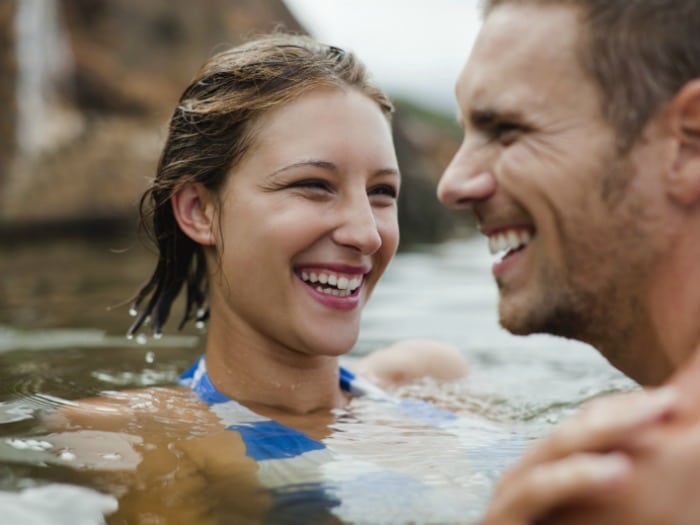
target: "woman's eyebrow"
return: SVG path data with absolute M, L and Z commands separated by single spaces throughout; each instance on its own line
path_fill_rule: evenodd
M 338 170 L 337 166 L 333 163 L 329 161 L 314 159 L 309 159 L 296 162 L 282 167 L 270 173 L 270 177 L 280 173 L 294 169 L 302 167 L 314 167 L 329 171 L 337 172 Z
M 375 171 L 374 174 L 376 176 L 380 176 L 387 175 L 400 177 L 401 175 L 398 169 L 392 167 L 388 167 L 386 168 L 382 168 Z
M 329 161 L 314 159 L 309 159 L 292 163 L 275 170 L 268 175 L 270 177 L 298 168 L 309 167 L 319 168 L 328 171 L 335 172 L 339 172 L 337 165 Z M 393 175 L 401 177 L 398 169 L 393 167 L 387 167 L 385 168 L 381 168 L 375 171 L 373 175 Z

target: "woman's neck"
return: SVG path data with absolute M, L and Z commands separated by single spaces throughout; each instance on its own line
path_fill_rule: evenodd
M 339 389 L 338 358 L 330 356 L 309 356 L 284 348 L 274 348 L 240 338 L 220 338 L 210 331 L 206 349 L 207 371 L 213 384 L 222 394 L 244 404 L 269 407 L 295 414 L 302 414 L 345 406 L 348 397 Z

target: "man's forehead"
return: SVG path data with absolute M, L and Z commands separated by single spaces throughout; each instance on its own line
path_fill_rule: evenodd
M 526 92 L 536 89 L 544 93 L 550 82 L 559 82 L 564 77 L 582 74 L 577 53 L 580 31 L 577 12 L 574 8 L 556 5 L 539 6 L 524 4 L 505 4 L 493 9 L 486 18 L 469 58 L 458 79 L 456 92 L 459 102 L 469 100 L 470 104 L 481 105 L 497 97 L 516 98 Z

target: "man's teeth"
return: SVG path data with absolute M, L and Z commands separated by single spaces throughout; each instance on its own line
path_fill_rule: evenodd
M 491 235 L 488 240 L 490 253 L 494 255 L 500 252 L 509 251 L 517 249 L 526 246 L 530 243 L 532 236 L 530 232 L 526 230 L 507 230 Z
M 345 276 L 341 276 L 331 273 L 325 273 L 307 272 L 303 271 L 301 274 L 302 281 L 313 284 L 318 283 L 320 284 L 314 288 L 319 292 L 342 297 L 352 294 L 362 284 L 362 276 L 350 278 Z M 335 288 L 320 286 L 327 284 Z

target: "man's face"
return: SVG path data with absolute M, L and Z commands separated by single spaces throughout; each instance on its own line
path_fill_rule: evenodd
M 614 329 L 617 336 L 643 318 L 647 279 L 657 251 L 652 239 L 660 190 L 654 158 L 640 144 L 624 155 L 618 154 L 615 132 L 602 115 L 600 90 L 582 68 L 579 52 L 581 30 L 577 11 L 569 7 L 506 5 L 494 9 L 487 17 L 471 55 L 458 80 L 456 90 L 465 139 L 437 187 L 440 200 L 449 206 L 472 208 L 482 233 L 488 237 L 491 251 L 500 255 L 492 270 L 500 291 L 499 313 L 502 325 L 515 334 L 547 332 L 598 344 Z

